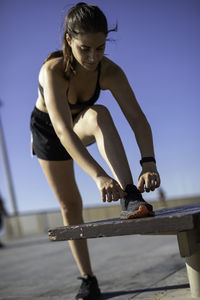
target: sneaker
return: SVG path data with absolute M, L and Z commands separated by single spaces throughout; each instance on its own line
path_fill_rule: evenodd
M 100 289 L 99 289 L 97 280 L 95 276 L 86 275 L 82 277 L 79 277 L 77 278 L 82 280 L 82 284 L 81 285 L 78 293 L 76 296 L 76 300 L 95 300 L 99 299 L 99 298 L 101 294 Z
M 144 200 L 140 192 L 135 185 L 131 184 L 128 184 L 125 190 L 127 194 L 126 198 L 123 198 L 119 201 L 121 201 L 122 210 L 120 215 L 120 219 L 124 219 L 141 218 L 150 216 L 154 216 L 153 207 Z
M 0 241 L 0 248 L 4 248 L 4 244 Z

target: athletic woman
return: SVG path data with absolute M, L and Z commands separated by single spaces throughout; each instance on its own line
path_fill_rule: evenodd
M 80 3 L 70 9 L 65 19 L 65 29 L 63 37 L 63 50 L 50 54 L 41 68 L 39 75 L 39 90 L 36 104 L 31 116 L 32 146 L 47 179 L 60 204 L 64 225 L 71 225 L 83 223 L 82 212 L 82 200 L 74 177 L 73 160 L 88 174 L 93 178 L 100 192 L 102 201 L 107 202 L 116 201 L 120 199 L 122 207 L 120 218 L 125 219 L 150 216 L 154 215 L 151 205 L 144 201 L 141 192 L 148 191 L 154 191 L 160 184 L 159 174 L 156 167 L 151 128 L 139 105 L 124 73 L 120 67 L 112 61 L 104 56 L 107 36 L 109 32 L 106 18 L 102 11 L 96 6 Z M 141 161 L 142 169 L 137 186 L 133 185 L 133 180 L 124 149 L 110 113 L 105 106 L 96 104 L 101 90 L 110 90 L 114 98 L 118 103 L 123 113 L 135 135 L 138 146 L 141 153 Z M 76 299 L 97 299 L 100 294 L 97 280 L 92 271 L 86 240 L 69 241 L 72 252 L 81 274 L 82 283 Z M 110 177 L 90 154 L 85 147 L 96 142 L 100 153 L 110 168 L 114 178 Z

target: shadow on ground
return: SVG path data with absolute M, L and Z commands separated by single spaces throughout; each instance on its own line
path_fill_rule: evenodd
M 41 239 L 25 240 L 20 240 L 19 238 L 19 241 L 14 241 L 6 243 L 5 241 L 4 246 L 5 251 L 7 249 L 18 248 L 22 248 L 30 246 L 30 247 L 39 243 L 40 245 L 43 244 L 51 243 L 53 242 L 49 241 L 48 237 L 42 237 Z
M 137 295 L 136 294 L 148 292 L 160 291 L 167 290 L 181 289 L 185 288 L 189 288 L 189 284 L 183 284 L 179 285 L 167 286 L 153 288 L 143 289 L 134 290 L 126 291 L 115 291 L 106 293 L 102 293 L 100 300 L 105 300 L 110 299 L 121 296 L 126 295 L 133 294 Z

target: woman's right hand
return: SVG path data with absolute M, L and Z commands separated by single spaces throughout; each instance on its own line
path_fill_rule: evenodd
M 95 180 L 98 188 L 101 194 L 101 198 L 103 202 L 108 202 L 117 201 L 122 198 L 126 196 L 126 192 L 121 188 L 117 181 L 108 176 L 100 176 Z

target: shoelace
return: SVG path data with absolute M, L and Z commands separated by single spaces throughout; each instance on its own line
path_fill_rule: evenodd
M 86 277 L 79 277 L 76 279 L 81 280 L 82 280 L 82 283 L 80 288 L 82 289 L 82 288 L 90 286 L 90 285 L 92 281 L 89 277 L 85 278 Z
M 137 200 L 144 202 L 144 200 L 140 192 L 137 188 L 136 186 L 132 185 L 127 185 L 126 189 L 124 190 L 126 191 L 128 195 L 127 197 L 127 201 L 130 201 L 131 198 L 135 199 L 132 201 L 139 201 Z

